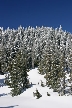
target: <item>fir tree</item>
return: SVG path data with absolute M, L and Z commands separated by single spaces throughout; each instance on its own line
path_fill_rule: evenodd
M 8 86 L 9 85 L 10 88 L 12 88 L 11 92 L 12 96 L 15 96 L 21 94 L 22 90 L 25 88 L 29 87 L 29 82 L 27 76 L 27 70 L 28 72 L 26 65 L 26 58 L 20 50 L 16 55 L 17 56 L 13 59 L 11 58 L 10 60 L 12 61 L 9 63 L 8 70 L 8 74 L 9 72 L 8 77 L 6 81 Z

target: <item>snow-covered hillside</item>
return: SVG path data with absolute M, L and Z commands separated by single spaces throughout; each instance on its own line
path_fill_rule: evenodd
M 4 80 L 5 76 L 4 75 L 0 75 L 0 108 L 72 108 L 72 104 L 71 101 L 72 97 L 71 96 L 67 97 L 69 96 L 58 96 L 58 93 L 53 92 L 53 90 L 52 90 L 47 87 L 41 87 L 41 79 L 45 85 L 45 80 L 43 75 L 38 74 L 38 72 L 37 68 L 35 69 L 33 69 L 28 72 L 29 77 L 29 81 L 33 83 L 32 84 L 31 88 L 25 90 L 21 95 L 13 97 L 11 97 L 10 92 L 11 89 L 7 87 L 9 86 L 4 85 Z M 33 97 L 33 91 L 34 93 L 36 89 L 36 87 L 41 94 L 43 96 L 39 99 L 36 99 L 36 97 Z M 47 96 L 47 92 L 49 92 L 51 96 Z M 38 83 L 39 81 L 39 85 Z

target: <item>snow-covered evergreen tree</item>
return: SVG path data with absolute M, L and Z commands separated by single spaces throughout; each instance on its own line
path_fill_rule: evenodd
M 70 78 L 69 80 L 71 84 L 72 82 L 72 46 L 72 34 L 62 30 L 61 24 L 58 30 L 58 28 L 53 29 L 52 27 L 47 27 L 41 26 L 43 27 L 37 27 L 36 25 L 36 28 L 30 27 L 30 26 L 25 28 L 20 25 L 18 28 L 19 29 L 11 29 L 8 27 L 5 31 L 4 29 L 0 27 L 0 70 L 4 71 L 2 72 L 7 72 L 7 70 L 9 70 L 9 72 L 13 72 L 9 74 L 9 78 L 6 75 L 6 81 L 7 79 L 10 84 L 9 80 L 11 74 L 14 72 L 16 78 L 16 72 L 19 72 L 21 78 L 21 75 L 24 76 L 26 75 L 27 77 L 26 72 L 24 75 L 23 71 L 31 68 L 35 68 L 35 66 L 38 66 L 39 72 L 39 73 L 44 74 L 45 74 L 46 81 L 48 85 L 48 86 L 52 86 L 50 87 L 57 90 L 54 91 L 58 91 L 61 89 L 63 90 L 63 94 L 65 94 L 64 90 L 66 89 L 66 75 L 70 70 Z M 24 77 L 23 77 L 18 81 L 22 81 Z M 23 66 L 21 69 L 21 66 L 19 69 L 18 65 Z M 24 85 L 23 87 L 25 87 L 25 82 Z M 21 62 L 17 62 L 18 60 Z M 15 71 L 15 69 L 17 70 L 19 71 Z M 21 70 L 23 68 L 24 70 Z M 72 86 L 70 87 L 71 89 L 72 87 Z M 22 59 L 22 64 L 21 61 Z M 25 62 L 25 66 L 24 64 Z M 12 65 L 12 69 L 11 67 Z M 20 87 L 19 85 L 18 87 Z M 19 57 L 21 58 L 18 58 Z M 18 76 L 17 77 L 18 79 Z M 22 88 L 22 85 L 21 86 Z
M 29 87 L 29 82 L 27 77 L 28 75 L 27 74 L 28 70 L 26 64 L 27 64 L 26 61 L 26 56 L 23 52 L 19 50 L 15 57 L 12 59 L 13 58 L 8 58 L 12 61 L 10 63 L 9 61 L 8 70 L 8 77 L 6 77 L 6 81 L 7 85 L 9 85 L 10 88 L 12 88 L 11 92 L 12 96 L 15 96 L 21 94 L 22 90 L 26 87 Z

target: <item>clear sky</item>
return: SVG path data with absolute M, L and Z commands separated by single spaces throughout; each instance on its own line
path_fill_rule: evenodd
M 35 27 L 36 26 L 40 26 L 41 28 L 42 24 L 44 26 L 52 27 L 56 28 L 54 27 L 59 27 L 59 25 L 62 25 L 64 31 L 65 30 L 66 30 L 72 33 L 72 0 L 0 0 L 0 27 L 4 27 L 5 28 L 9 27 L 12 28 L 16 28 L 20 25 L 24 26 L 25 27 L 31 26 Z

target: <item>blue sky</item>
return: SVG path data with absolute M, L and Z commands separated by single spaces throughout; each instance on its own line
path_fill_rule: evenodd
M 16 28 L 20 25 L 24 26 L 25 27 L 31 26 L 35 27 L 36 26 L 40 26 L 41 28 L 42 24 L 44 26 L 52 27 L 56 28 L 54 27 L 59 27 L 59 25 L 62 25 L 64 31 L 65 30 L 66 30 L 72 33 L 72 0 L 0 0 L 0 27 L 4 27 L 5 28 L 9 27 L 12 28 Z

